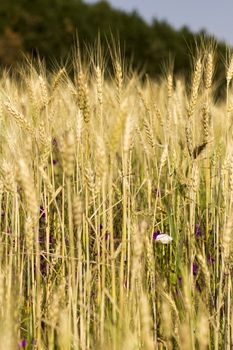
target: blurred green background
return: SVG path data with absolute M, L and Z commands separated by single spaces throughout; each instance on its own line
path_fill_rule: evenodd
M 35 58 L 39 56 L 45 61 L 48 68 L 53 68 L 56 61 L 60 64 L 66 62 L 71 55 L 77 32 L 81 47 L 92 45 L 96 39 L 99 30 L 103 47 L 107 47 L 107 41 L 111 41 L 111 32 L 114 37 L 119 36 L 124 55 L 126 61 L 132 62 L 132 67 L 154 76 L 160 75 L 163 71 L 169 57 L 174 58 L 174 72 L 188 74 L 190 67 L 190 60 L 191 54 L 200 43 L 204 34 L 208 38 L 207 34 L 202 32 L 194 35 L 189 29 L 185 27 L 178 31 L 173 29 L 168 23 L 155 20 L 150 24 L 145 21 L 135 12 L 129 14 L 112 8 L 107 2 L 102 1 L 94 5 L 90 5 L 78 0 L 0 0 L 0 66 L 5 67 L 14 66 L 23 59 L 24 55 Z M 224 69 L 224 59 L 226 55 L 226 48 L 224 43 L 217 43 L 217 49 L 220 59 L 217 69 L 217 74 L 220 80 Z

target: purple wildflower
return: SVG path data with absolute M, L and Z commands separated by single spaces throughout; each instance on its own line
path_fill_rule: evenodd
M 196 238 L 197 238 L 203 235 L 203 231 L 202 233 L 201 228 L 199 224 L 197 224 L 195 225 L 194 234 Z
M 55 165 L 58 163 L 58 160 L 55 159 L 54 158 L 52 162 L 54 166 Z
M 156 240 L 157 236 L 161 234 L 161 232 L 162 231 L 158 230 L 154 232 L 153 235 L 153 240 Z
M 18 345 L 19 345 L 19 348 L 25 348 L 27 345 L 27 340 L 24 339 L 20 341 Z
M 200 293 L 201 291 L 201 287 L 199 283 L 197 281 L 196 284 L 196 288 Z
M 105 240 L 108 240 L 110 236 L 110 233 L 107 231 L 106 230 L 105 236 Z
M 210 255 L 208 255 L 207 259 L 209 264 L 213 265 L 215 261 L 215 259 Z
M 45 218 L 46 214 L 45 215 L 45 210 L 42 205 L 41 207 L 40 205 L 40 213 L 42 218 Z
M 193 263 L 192 268 L 194 277 L 195 275 L 196 277 L 198 272 L 199 266 L 197 264 Z
M 181 286 L 182 284 L 182 277 L 180 276 L 178 276 L 178 285 Z
M 40 271 L 43 277 L 47 276 L 46 275 L 47 264 L 45 260 L 44 260 L 40 262 Z

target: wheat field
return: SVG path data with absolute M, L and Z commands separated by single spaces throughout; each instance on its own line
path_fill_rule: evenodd
M 233 309 L 232 290 L 233 262 L 233 91 L 232 87 L 233 69 L 233 57 L 226 60 L 225 98 L 217 100 L 215 96 L 216 84 L 214 72 L 219 59 L 210 47 L 197 53 L 193 59 L 193 71 L 189 84 L 181 77 L 175 77 L 170 66 L 160 81 L 148 78 L 143 79 L 126 67 L 120 55 L 113 50 L 112 59 L 113 72 L 110 77 L 106 75 L 106 62 L 98 49 L 84 63 L 78 54 L 74 61 L 71 75 L 65 66 L 48 73 L 42 64 L 27 64 L 14 74 L 3 72 L 0 81 L 1 91 L 0 128 L 1 132 L 0 173 L 0 349 L 120 350 L 191 349 L 233 349 Z

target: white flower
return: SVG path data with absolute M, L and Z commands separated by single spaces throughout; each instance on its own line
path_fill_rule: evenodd
M 173 240 L 172 237 L 166 234 L 162 234 L 164 233 L 160 234 L 156 237 L 156 241 L 158 241 L 162 243 L 163 244 L 167 244 L 171 242 Z

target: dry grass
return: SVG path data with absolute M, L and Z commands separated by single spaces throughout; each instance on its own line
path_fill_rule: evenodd
M 24 70 L 19 81 L 3 74 L 1 81 L 1 96 L 0 123 L 1 127 L 0 194 L 1 213 L 0 220 L 0 349 L 9 350 L 24 346 L 28 349 L 79 349 L 146 350 L 163 349 L 231 349 L 233 345 L 232 263 L 233 207 L 233 162 L 232 129 L 233 115 L 230 108 L 232 100 L 232 59 L 226 73 L 227 100 L 213 103 L 215 54 L 211 51 L 198 56 L 195 63 L 190 93 L 181 79 L 177 80 L 170 71 L 165 80 L 159 83 L 149 79 L 143 83 L 136 75 L 130 76 L 122 66 L 120 57 L 114 57 L 114 76 L 112 80 L 105 79 L 104 63 L 98 55 L 84 66 L 78 61 L 74 79 L 69 78 L 64 67 L 48 77 L 42 69 L 29 68 Z M 172 237 L 170 244 L 163 245 L 156 237 L 159 231 Z

